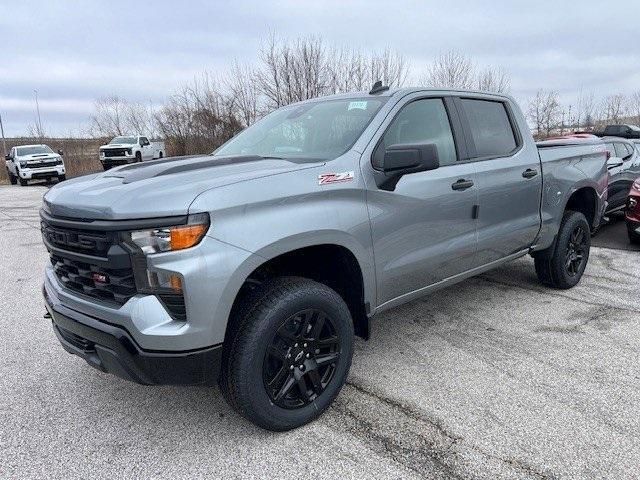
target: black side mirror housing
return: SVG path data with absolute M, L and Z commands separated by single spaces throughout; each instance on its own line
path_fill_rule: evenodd
M 61 156 L 63 156 L 64 155 L 62 150 L 60 149 L 58 149 L 57 153 Z
M 440 168 L 437 147 L 433 142 L 428 144 L 398 144 L 392 145 L 386 148 L 382 165 L 382 174 L 377 182 L 379 187 L 384 190 L 393 191 L 401 177 L 405 175 Z
M 6 155 L 5 156 L 5 160 L 9 161 L 11 160 L 11 156 L 8 154 Z

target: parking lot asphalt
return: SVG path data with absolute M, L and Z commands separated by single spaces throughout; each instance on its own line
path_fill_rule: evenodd
M 538 285 L 530 257 L 385 313 L 374 320 L 372 340 L 358 340 L 349 379 L 334 405 L 317 421 L 296 431 L 278 434 L 262 431 L 239 417 L 227 406 L 216 389 L 138 386 L 98 372 L 61 349 L 44 313 L 40 289 L 47 253 L 40 240 L 38 210 L 45 187 L 1 186 L 0 191 L 0 354 L 0 478 L 196 478 L 537 478 L 635 478 L 640 470 L 640 256 L 637 252 L 595 247 L 581 284 L 570 291 L 554 291 Z

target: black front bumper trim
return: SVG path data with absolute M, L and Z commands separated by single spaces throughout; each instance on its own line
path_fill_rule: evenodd
M 140 349 L 124 329 L 95 320 L 92 326 L 80 322 L 55 310 L 47 301 L 47 309 L 52 318 L 53 328 L 60 342 L 65 350 L 84 359 L 88 364 L 101 371 L 113 374 L 126 380 L 146 385 L 214 385 L 217 381 L 220 370 L 222 354 L 222 345 L 186 352 L 166 352 L 148 351 Z

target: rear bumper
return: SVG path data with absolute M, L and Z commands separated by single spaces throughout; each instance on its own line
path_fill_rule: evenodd
M 43 290 L 47 311 L 51 317 L 55 334 L 65 350 L 84 359 L 88 364 L 104 372 L 113 374 L 123 379 L 146 385 L 212 385 L 216 383 L 220 370 L 222 354 L 222 344 L 192 351 L 176 352 L 149 351 L 141 349 L 124 328 L 108 324 L 60 305 L 53 306 L 44 288 Z

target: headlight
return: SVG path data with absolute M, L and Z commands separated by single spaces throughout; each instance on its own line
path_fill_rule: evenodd
M 131 155 L 132 154 L 132 150 L 133 149 L 130 148 L 126 149 L 126 153 L 127 155 Z
M 164 252 L 180 250 L 192 247 L 198 244 L 205 234 L 209 226 L 209 217 L 207 213 L 203 214 L 189 215 L 187 224 L 146 230 L 128 232 L 126 235 L 129 242 L 137 247 L 145 255 Z
M 100 151 L 99 153 L 100 157 L 104 157 L 105 156 L 105 152 L 104 151 Z

